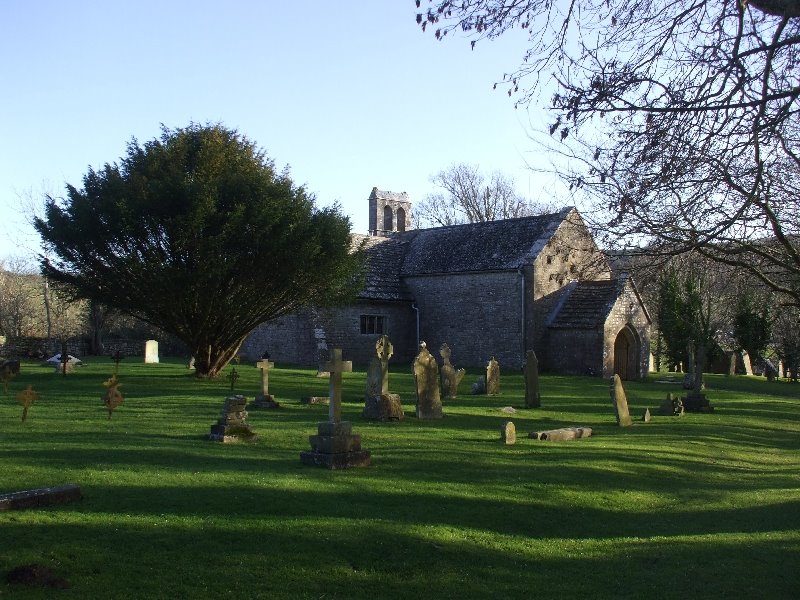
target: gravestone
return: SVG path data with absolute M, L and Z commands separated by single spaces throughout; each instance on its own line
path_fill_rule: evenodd
M 419 353 L 413 362 L 413 367 L 416 389 L 416 416 L 421 419 L 437 419 L 442 418 L 442 403 L 441 403 L 437 362 L 428 350 L 425 342 L 421 342 Z
M 388 362 L 393 353 L 393 347 L 388 337 L 384 334 L 376 341 L 375 352 L 368 367 L 363 415 L 366 419 L 385 421 L 395 421 L 402 420 L 404 416 L 400 395 L 389 393 L 388 378 Z
M 28 385 L 26 389 L 19 392 L 16 396 L 17 401 L 22 405 L 23 409 L 22 418 L 22 422 L 25 422 L 27 417 L 28 411 L 35 401 L 39 399 L 39 394 L 33 390 L 32 386 Z
M 678 397 L 674 397 L 672 393 L 668 393 L 666 398 L 660 405 L 658 414 L 665 416 L 684 416 L 684 409 L 682 400 Z
M 3 361 L 2 365 L 0 365 L 0 380 L 2 380 L 5 395 L 8 393 L 8 384 L 19 372 L 19 361 Z M 14 368 L 14 363 L 16 363 L 16 368 Z
M 648 407 L 646 409 L 642 417 L 642 422 L 647 423 L 651 422 L 651 414 Z
M 567 441 L 591 437 L 593 432 L 592 428 L 588 427 L 567 427 L 553 430 L 539 431 L 529 433 L 528 438 L 544 441 Z
M 76 484 L 64 484 L 64 485 L 4 493 L 0 493 L 0 511 L 4 511 L 48 506 L 76 501 L 82 498 L 80 486 Z
M 539 408 L 541 404 L 539 388 L 538 360 L 534 351 L 530 349 L 526 354 L 525 361 L 523 365 L 523 369 L 525 382 L 525 404 L 527 408 Z
M 496 395 L 499 393 L 500 373 L 499 364 L 493 356 L 488 363 L 486 369 L 486 395 Z
M 105 393 L 101 398 L 108 412 L 108 419 L 111 420 L 113 411 L 123 403 L 124 399 L 118 388 L 120 385 L 116 373 L 102 384 L 106 389 Z
M 736 376 L 737 360 L 737 352 L 731 352 L 729 359 L 729 366 L 727 376 Z
M 145 353 L 144 362 L 148 364 L 155 363 L 159 363 L 158 340 L 147 340 L 145 343 Z
M 514 423 L 511 421 L 506 421 L 501 425 L 500 432 L 500 438 L 501 442 L 507 445 L 511 445 L 515 444 L 516 440 L 516 431 Z
M 709 401 L 705 394 L 695 393 L 692 392 L 681 399 L 686 412 L 707 413 L 711 413 L 714 411 L 714 407 L 710 405 Z
M 260 394 L 256 396 L 254 401 L 247 407 L 251 409 L 270 409 L 279 408 L 280 405 L 269 392 L 269 370 L 275 366 L 273 362 L 271 362 L 267 359 L 262 359 L 254 365 L 260 369 Z
M 779 360 L 777 364 L 777 375 L 778 379 L 780 379 L 784 378 L 784 364 L 782 360 Z
M 211 426 L 211 431 L 208 437 L 209 440 L 227 443 L 243 440 L 253 441 L 257 437 L 250 427 L 246 422 L 247 414 L 246 409 L 247 399 L 242 395 L 233 395 L 226 398 L 223 407 L 221 415 L 216 424 Z
M 440 354 L 443 360 L 441 371 L 441 385 L 442 395 L 446 398 L 455 398 L 457 395 L 457 389 L 465 374 L 465 369 L 456 370 L 450 360 L 452 352 L 448 345 L 445 342 L 440 348 Z
M 341 391 L 342 373 L 352 371 L 352 361 L 342 361 L 342 349 L 335 348 L 330 351 L 330 359 L 323 369 L 330 373 L 329 398 L 329 418 L 327 422 L 318 423 L 318 433 L 309 437 L 312 450 L 300 453 L 302 464 L 325 467 L 331 469 L 340 469 L 369 466 L 371 462 L 371 452 L 361 448 L 361 436 L 352 433 L 352 423 L 341 421 Z
M 610 392 L 611 397 L 615 412 L 617 423 L 619 426 L 624 427 L 632 425 L 632 418 L 630 417 L 627 399 L 620 376 L 615 373 L 611 379 Z
M 747 375 L 753 376 L 752 364 L 748 351 L 743 350 L 739 353 L 742 364 L 743 371 Z

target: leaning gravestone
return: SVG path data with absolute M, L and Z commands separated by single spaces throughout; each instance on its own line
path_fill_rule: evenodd
M 147 340 L 145 343 L 145 353 L 144 362 L 149 364 L 152 363 L 159 363 L 159 359 L 158 340 Z
M 619 375 L 616 374 L 611 378 L 610 393 L 618 425 L 623 427 L 632 425 L 632 419 L 630 415 L 626 395 Z
M 499 363 L 492 357 L 486 367 L 486 395 L 497 395 L 499 392 L 500 374 Z
M 501 442 L 507 445 L 511 445 L 515 444 L 516 440 L 516 431 L 514 423 L 511 421 L 506 421 L 501 425 L 500 434 L 500 438 Z
M 527 408 L 540 408 L 541 402 L 539 387 L 538 360 L 534 351 L 530 349 L 526 354 L 526 358 L 523 367 L 525 383 L 525 404 Z
M 22 422 L 25 422 L 27 417 L 28 411 L 35 401 L 39 399 L 39 394 L 33 390 L 32 386 L 28 385 L 26 389 L 20 392 L 16 395 L 17 401 L 23 406 L 22 418 Z
M 368 368 L 363 416 L 367 419 L 385 421 L 393 421 L 402 420 L 404 416 L 400 395 L 389 393 L 388 380 L 388 362 L 393 353 L 393 347 L 388 337 L 384 334 L 376 341 L 375 348 L 376 353 L 372 358 Z
M 642 417 L 642 421 L 646 423 L 652 422 L 651 421 L 651 414 L 649 408 L 646 408 L 646 409 Z
M 341 421 L 341 393 L 342 373 L 352 371 L 352 361 L 342 361 L 342 349 L 331 349 L 330 359 L 323 369 L 330 373 L 329 397 L 329 418 L 327 422 L 318 423 L 318 434 L 308 437 L 313 450 L 300 453 L 300 457 L 303 464 L 325 467 L 331 469 L 340 469 L 369 466 L 371 462 L 371 452 L 362 448 L 360 435 L 352 434 L 352 423 Z
M 106 389 L 105 393 L 101 398 L 108 412 L 108 419 L 111 420 L 113 411 L 123 403 L 124 399 L 119 389 L 120 384 L 116 374 L 102 383 Z
M 245 397 L 241 395 L 234 395 L 226 398 L 221 415 L 216 424 L 211 426 L 211 431 L 208 437 L 209 440 L 227 443 L 242 440 L 253 440 L 257 437 L 250 427 L 246 422 L 247 415 L 246 408 L 247 401 Z
M 458 387 L 465 374 L 465 369 L 456 370 L 451 363 L 450 359 L 452 352 L 448 345 L 445 342 L 440 348 L 440 354 L 443 360 L 441 371 L 441 381 L 442 395 L 446 398 L 456 398 Z
M 260 369 L 260 380 L 261 382 L 260 393 L 248 407 L 251 409 L 270 409 L 279 408 L 280 405 L 269 392 L 269 370 L 275 366 L 273 362 L 271 362 L 267 359 L 263 359 L 256 363 L 256 367 Z
M 421 419 L 437 419 L 442 418 L 442 405 L 440 395 L 438 371 L 438 366 L 435 359 L 428 350 L 425 342 L 421 342 L 419 353 L 413 362 L 413 369 L 416 387 L 416 416 Z

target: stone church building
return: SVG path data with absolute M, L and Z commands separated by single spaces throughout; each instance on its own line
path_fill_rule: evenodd
M 613 278 L 608 260 L 595 243 L 576 208 L 566 208 L 558 213 L 488 222 L 422 229 L 411 228 L 411 202 L 406 194 L 381 191 L 374 187 L 369 197 L 369 235 L 354 235 L 354 244 L 364 243 L 368 260 L 367 282 L 352 304 L 334 309 L 304 310 L 260 326 L 244 343 L 241 354 L 254 359 L 266 351 L 277 363 L 317 366 L 329 348 L 342 348 L 344 357 L 365 366 L 371 358 L 377 338 L 386 333 L 394 345 L 394 365 L 411 364 L 422 340 L 437 358 L 440 345 L 446 342 L 452 350 L 452 363 L 458 367 L 482 367 L 494 356 L 503 369 L 518 370 L 528 349 L 535 349 L 542 370 L 555 373 L 584 374 L 608 377 L 617 372 L 624 380 L 646 376 L 649 363 L 649 334 L 650 318 L 632 280 L 626 277 Z

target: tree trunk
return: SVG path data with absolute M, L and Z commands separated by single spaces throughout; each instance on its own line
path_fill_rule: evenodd
M 707 350 L 705 344 L 697 344 L 694 354 L 693 375 L 693 393 L 697 395 L 701 394 L 703 389 L 703 374 L 705 366 Z
M 227 365 L 237 354 L 245 338 L 241 338 L 228 346 L 222 346 L 210 344 L 204 344 L 190 345 L 193 357 L 195 355 L 195 373 L 197 377 L 202 377 L 211 379 L 216 378 Z

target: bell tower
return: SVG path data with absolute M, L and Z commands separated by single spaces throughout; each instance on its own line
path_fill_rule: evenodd
M 384 237 L 393 232 L 402 232 L 411 228 L 411 202 L 406 192 L 399 193 L 379 190 L 373 186 L 369 199 L 369 235 Z

